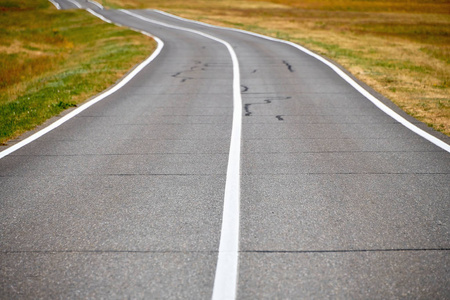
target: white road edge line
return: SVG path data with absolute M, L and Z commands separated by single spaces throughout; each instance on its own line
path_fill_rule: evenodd
M 56 2 L 53 0 L 49 0 L 59 11 L 61 8 L 60 4 Z
M 100 4 L 97 2 L 90 0 L 88 0 L 86 1 L 98 7 L 102 10 L 105 8 Z
M 218 42 L 226 46 L 231 56 L 233 65 L 233 118 L 230 147 L 226 179 L 223 214 L 220 243 L 214 285 L 212 299 L 216 300 L 223 299 L 235 299 L 237 290 L 238 270 L 239 240 L 240 191 L 240 162 L 242 119 L 242 102 L 240 90 L 240 69 L 236 53 L 229 43 L 214 36 L 190 29 L 152 20 L 126 10 L 121 11 L 142 20 L 155 24 L 200 35 Z
M 93 15 L 99 18 L 105 22 L 112 24 L 112 20 L 111 22 L 109 19 L 107 19 L 103 16 L 97 13 L 91 9 L 89 8 L 87 8 L 86 11 L 87 11 Z
M 141 32 L 153 38 L 154 38 L 157 43 L 157 47 L 153 53 L 149 57 L 126 76 L 116 85 L 109 90 L 99 95 L 93 99 L 74 110 L 55 122 L 46 127 L 22 141 L 0 152 L 0 159 L 8 155 L 32 142 L 54 129 L 58 127 L 69 120 L 82 112 L 93 105 L 109 96 L 117 91 L 124 86 L 144 68 L 158 56 L 164 46 L 163 41 L 156 37 L 146 32 Z
M 82 6 L 77 2 L 73 0 L 66 0 L 68 1 L 75 5 L 77 8 L 82 9 Z
M 328 66 L 336 73 L 376 106 L 385 113 L 410 130 L 444 150 L 450 153 L 450 145 L 423 130 L 411 123 L 391 109 L 371 94 L 335 65 L 324 58 L 299 45 L 292 42 L 270 37 L 255 33 L 243 30 L 231 28 L 217 26 L 197 21 L 187 19 L 158 10 L 152 10 L 158 13 L 174 18 L 187 22 L 189 22 L 213 28 L 238 32 L 273 41 L 290 45 L 307 54 L 315 58 Z

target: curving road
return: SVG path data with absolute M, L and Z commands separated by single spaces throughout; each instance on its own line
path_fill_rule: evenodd
M 327 65 L 292 45 L 236 31 L 217 28 L 184 20 L 156 11 L 130 11 L 104 10 L 93 2 L 56 0 L 62 9 L 86 8 L 110 21 L 150 33 L 161 38 L 164 43 L 161 53 L 123 87 L 36 140 L 0 159 L 0 284 L 0 299 L 42 298 L 47 299 L 94 298 L 117 299 L 200 299 L 234 297 L 238 299 L 309 299 L 313 298 L 366 299 L 408 298 L 446 299 L 450 294 L 450 168 L 449 139 L 407 116 L 369 88 L 365 88 L 425 135 L 425 139 L 382 111 Z M 238 203 L 238 211 L 223 214 L 225 205 Z M 239 243 L 237 252 L 229 248 L 234 236 Z M 232 59 L 233 52 L 237 55 L 238 65 Z M 231 241 L 223 232 L 231 232 Z M 228 228 L 239 227 L 239 233 Z M 237 174 L 232 166 L 237 161 Z

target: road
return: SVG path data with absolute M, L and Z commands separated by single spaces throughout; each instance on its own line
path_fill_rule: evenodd
M 450 154 L 387 115 L 324 63 L 290 45 L 236 31 L 222 29 L 182 20 L 151 10 L 132 11 L 104 10 L 91 2 L 57 0 L 61 8 L 87 8 L 113 22 L 151 33 L 163 40 L 164 46 L 158 56 L 123 87 L 38 139 L 0 159 L 1 214 L 0 293 L 2 299 L 71 299 L 75 298 L 134 299 L 208 299 L 219 293 L 217 265 L 222 253 L 238 257 L 237 273 L 224 283 L 238 281 L 229 293 L 239 299 L 377 299 L 400 298 L 448 299 L 450 293 Z M 232 192 L 238 191 L 238 222 L 238 251 L 222 251 L 225 216 L 223 212 L 229 187 Z M 401 112 L 387 100 L 361 84 L 371 93 L 408 121 L 448 144 L 448 139 Z M 239 125 L 237 157 L 233 154 L 232 130 Z M 230 173 L 230 164 L 240 159 L 238 174 Z M 236 116 L 236 103 L 240 96 L 242 113 Z M 240 190 L 229 183 L 238 178 Z M 232 59 L 233 50 L 238 58 L 238 66 Z M 237 78 L 240 91 L 236 94 Z

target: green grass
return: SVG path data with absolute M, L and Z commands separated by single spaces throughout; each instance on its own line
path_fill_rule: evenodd
M 142 34 L 113 25 L 107 24 L 86 12 L 77 10 L 65 11 L 58 11 L 47 0 L 0 1 L 0 144 L 34 128 L 48 119 L 60 113 L 67 108 L 74 107 L 113 84 L 135 65 L 149 56 L 154 49 L 155 42 Z

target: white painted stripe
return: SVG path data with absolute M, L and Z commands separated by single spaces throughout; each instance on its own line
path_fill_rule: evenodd
M 62 7 L 58 4 L 60 3 L 58 3 L 53 0 L 49 0 L 59 11 L 61 8 Z
M 102 10 L 105 8 L 100 4 L 95 1 L 89 0 L 86 1 L 98 7 Z
M 82 112 L 93 105 L 109 96 L 117 91 L 125 85 L 134 77 L 145 67 L 158 56 L 162 49 L 164 44 L 159 38 L 152 36 L 157 42 L 157 47 L 150 57 L 149 57 L 126 76 L 116 85 L 109 90 L 101 94 L 90 101 L 84 104 L 50 125 L 22 141 L 8 148 L 0 153 L 0 159 L 10 154 L 19 149 L 32 142 L 54 129 L 58 127 L 69 120 Z M 150 34 L 146 34 L 150 36 Z
M 88 8 L 85 10 L 87 11 L 93 15 L 99 18 L 105 22 L 112 24 L 112 21 L 111 21 L 103 16 Z
M 434 144 L 444 150 L 450 153 L 450 145 L 423 130 L 411 123 L 391 109 L 370 93 L 356 82 L 349 76 L 335 65 L 324 58 L 297 44 L 287 41 L 266 36 L 259 34 L 238 29 L 222 27 L 200 22 L 179 17 L 162 11 L 154 10 L 155 12 L 174 18 L 187 22 L 193 23 L 213 28 L 238 32 L 250 35 L 264 39 L 286 44 L 292 46 L 324 63 L 365 97 L 381 110 L 388 115 L 406 127 L 410 130 Z
M 82 6 L 77 2 L 73 0 L 66 0 L 68 1 L 75 5 L 77 7 L 81 9 L 82 9 Z
M 229 43 L 214 36 L 190 29 L 152 20 L 125 10 L 121 10 L 125 13 L 147 22 L 200 35 L 218 42 L 226 46 L 231 56 L 233 67 L 233 117 L 230 147 L 225 189 L 223 215 L 218 259 L 214 285 L 212 299 L 216 300 L 223 299 L 235 299 L 236 297 L 238 274 L 239 235 L 240 195 L 240 160 L 242 117 L 242 102 L 240 90 L 240 69 L 236 53 Z

